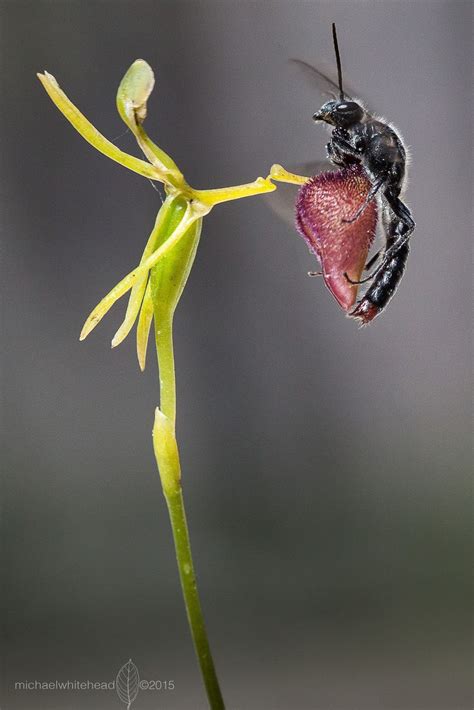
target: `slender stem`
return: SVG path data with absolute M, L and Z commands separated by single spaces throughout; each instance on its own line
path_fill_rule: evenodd
M 186 608 L 187 616 L 195 648 L 208 697 L 210 708 L 214 710 L 224 710 L 224 703 L 216 673 L 208 639 L 198 591 L 192 556 L 184 504 L 181 485 L 175 492 L 165 495 L 171 522 L 182 589 Z
M 172 422 L 173 428 L 175 427 L 176 413 L 176 386 L 174 356 L 173 337 L 173 314 L 161 314 L 155 307 L 155 336 L 159 370 L 160 386 L 160 411 Z
M 174 432 L 175 427 L 176 405 L 175 373 L 173 347 L 173 314 L 166 315 L 159 308 L 155 308 L 155 335 L 160 375 L 160 421 L 164 422 L 161 436 L 157 431 L 157 437 L 164 440 L 162 444 L 155 440 L 155 450 L 159 465 L 164 494 L 168 508 L 174 541 L 180 579 L 188 621 L 211 710 L 224 710 L 224 704 L 212 657 L 197 587 L 181 484 L 180 464 Z

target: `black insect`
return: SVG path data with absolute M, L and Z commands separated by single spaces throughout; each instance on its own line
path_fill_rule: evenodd
M 380 194 L 382 203 L 382 221 L 386 242 L 383 248 L 364 267 L 369 270 L 379 259 L 379 264 L 367 278 L 354 282 L 345 274 L 348 281 L 359 284 L 371 282 L 369 287 L 350 315 L 367 324 L 384 309 L 395 292 L 403 275 L 409 251 L 409 239 L 416 225 L 409 209 L 400 198 L 404 184 L 406 168 L 406 150 L 400 137 L 391 125 L 373 116 L 359 103 L 343 92 L 342 71 L 335 24 L 333 22 L 332 29 L 338 74 L 338 87 L 317 70 L 299 61 L 339 91 L 339 99 L 328 100 L 312 118 L 316 121 L 322 121 L 333 127 L 330 141 L 326 147 L 328 159 L 337 166 L 347 167 L 356 162 L 362 165 L 372 185 L 363 204 L 346 222 L 355 222 L 370 202 Z

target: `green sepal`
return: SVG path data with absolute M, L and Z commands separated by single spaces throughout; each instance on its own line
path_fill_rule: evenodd
M 199 242 L 202 225 L 202 218 L 192 223 L 187 231 L 167 255 L 151 269 L 150 274 L 151 293 L 154 309 L 154 315 L 158 328 L 160 320 L 172 318 L 189 276 L 194 260 Z M 157 247 L 164 243 L 180 223 L 189 203 L 185 198 L 179 196 L 173 201 L 167 212 L 167 218 L 158 238 Z
M 137 139 L 140 147 L 150 162 L 159 169 L 170 172 L 168 178 L 175 187 L 179 186 L 184 180 L 180 171 L 170 156 L 152 141 L 141 126 L 147 115 L 147 101 L 153 90 L 155 82 L 153 71 L 146 61 L 137 58 L 124 75 L 118 89 L 116 99 L 117 109 L 122 119 Z

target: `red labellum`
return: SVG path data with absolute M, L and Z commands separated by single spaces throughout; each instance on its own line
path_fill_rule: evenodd
M 361 165 L 355 165 L 333 172 L 326 172 L 310 178 L 299 190 L 296 205 L 296 227 L 320 262 L 325 283 L 342 308 L 347 311 L 354 305 L 357 297 L 358 285 L 350 283 L 345 276 L 345 272 L 352 281 L 358 281 L 361 277 L 369 250 L 374 240 L 377 221 L 377 205 L 373 199 L 354 223 L 349 223 L 342 220 L 350 220 L 364 202 L 372 185 Z

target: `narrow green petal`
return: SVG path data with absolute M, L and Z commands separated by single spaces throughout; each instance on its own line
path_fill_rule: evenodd
M 254 182 L 231 187 L 205 190 L 192 190 L 192 197 L 211 207 L 222 202 L 235 200 L 273 191 L 277 188 L 269 179 L 259 177 Z
M 162 175 L 156 167 L 142 160 L 123 152 L 116 146 L 105 138 L 72 103 L 61 89 L 54 76 L 46 72 L 37 75 L 46 91 L 56 106 L 86 141 L 103 154 L 127 168 L 149 179 L 162 181 Z
M 141 125 L 138 125 L 134 133 L 139 146 L 146 157 L 155 167 L 163 172 L 166 178 L 172 186 L 178 189 L 187 189 L 188 187 L 183 175 L 170 156 L 151 140 Z
M 112 347 L 116 347 L 126 338 L 132 327 L 138 315 L 145 291 L 147 285 L 148 275 L 145 275 L 136 282 L 132 288 L 126 313 L 124 320 L 114 337 L 112 341 Z M 152 254 L 156 247 L 162 229 L 165 223 L 169 218 L 168 212 L 172 205 L 176 200 L 176 196 L 168 196 L 159 211 L 154 226 L 144 250 L 142 257 L 140 261 L 140 265 Z
M 111 347 L 114 348 L 118 346 L 127 336 L 132 328 L 139 313 L 147 283 L 147 275 L 137 280 L 137 281 L 132 288 L 126 313 L 124 320 L 120 327 L 117 331 L 111 342 Z
M 118 111 L 122 119 L 135 136 L 141 149 L 149 161 L 163 174 L 164 182 L 169 181 L 173 186 L 178 188 L 186 186 L 183 175 L 169 155 L 156 145 L 149 137 L 141 125 L 147 116 L 147 101 L 154 87 L 155 81 L 153 71 L 146 61 L 138 58 L 126 72 L 118 88 L 116 102 Z
M 155 264 L 168 253 L 186 232 L 192 224 L 206 213 L 201 206 L 188 205 L 184 216 L 180 224 L 161 247 L 160 247 L 152 254 L 140 265 L 127 275 L 104 297 L 91 313 L 85 323 L 80 335 L 80 340 L 84 340 L 97 325 L 118 299 L 131 289 L 138 279 L 146 275 Z
M 138 361 L 141 370 L 144 371 L 146 362 L 147 346 L 148 346 L 149 334 L 153 317 L 153 303 L 151 295 L 151 285 L 148 283 L 143 300 L 137 327 L 137 335 L 136 340 Z

